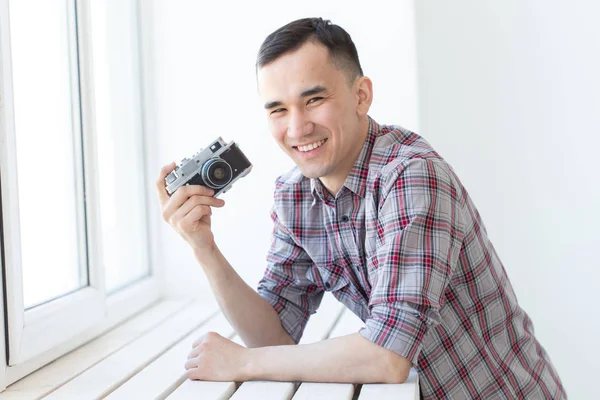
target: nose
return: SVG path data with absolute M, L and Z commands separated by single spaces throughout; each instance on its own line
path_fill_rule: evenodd
M 299 139 L 306 135 L 311 134 L 314 130 L 314 125 L 311 121 L 307 119 L 305 114 L 300 111 L 292 112 L 288 122 L 288 129 L 287 133 L 289 138 L 294 139 Z

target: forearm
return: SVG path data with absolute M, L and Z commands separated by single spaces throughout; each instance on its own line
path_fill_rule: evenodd
M 248 361 L 246 373 L 248 380 L 261 380 L 315 382 L 361 383 L 402 383 L 407 379 L 411 365 L 410 361 L 394 353 L 367 340 L 358 333 L 307 345 L 302 345 L 256 348 L 248 350 Z
M 275 346 L 295 343 L 283 328 L 276 312 L 270 304 L 245 283 L 215 245 L 214 251 L 201 253 L 194 251 L 196 258 L 204 270 L 220 307 L 226 317 L 247 346 L 252 347 Z

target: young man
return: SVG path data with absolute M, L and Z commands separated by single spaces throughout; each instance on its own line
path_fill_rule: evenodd
M 562 385 L 547 355 L 534 336 L 532 323 L 520 306 L 472 200 L 450 166 L 420 136 L 400 127 L 379 125 L 367 115 L 373 98 L 372 82 L 362 72 L 354 43 L 343 29 L 319 18 L 294 21 L 269 35 L 261 46 L 257 62 L 258 85 L 273 137 L 298 167 L 277 179 L 272 217 L 274 228 L 267 269 L 256 292 L 246 285 L 219 251 L 211 232 L 211 207 L 222 207 L 224 201 L 211 197 L 212 191 L 200 186 L 185 186 L 169 198 L 164 189 L 164 178 L 174 167 L 174 163 L 163 168 L 156 183 L 164 217 L 193 248 L 195 256 L 207 275 L 222 310 L 247 345 L 246 349 L 212 332 L 197 340 L 185 366 L 191 379 L 238 381 L 255 379 L 289 381 L 403 383 L 413 365 L 418 370 L 423 398 L 466 399 L 566 398 Z M 365 327 L 355 334 L 308 345 L 297 345 L 310 315 L 316 311 L 325 291 L 329 291 L 365 322 Z

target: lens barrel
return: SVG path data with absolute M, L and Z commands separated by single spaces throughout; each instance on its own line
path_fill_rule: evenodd
M 218 158 L 212 158 L 204 163 L 202 167 L 202 178 L 206 184 L 208 186 L 213 189 L 220 189 L 227 185 L 232 179 L 232 170 L 230 165 L 222 159 Z

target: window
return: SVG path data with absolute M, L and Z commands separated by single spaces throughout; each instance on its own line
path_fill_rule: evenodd
M 150 266 L 144 163 L 143 117 L 137 1 L 41 0 L 0 0 L 0 179 L 2 222 L 2 248 L 6 312 L 8 368 L 39 365 L 41 354 L 69 347 L 69 341 L 108 323 L 115 323 L 157 299 L 160 287 L 156 273 Z

